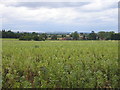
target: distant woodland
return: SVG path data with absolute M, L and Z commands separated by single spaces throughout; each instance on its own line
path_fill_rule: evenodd
M 120 40 L 120 33 L 116 33 L 113 31 L 108 32 L 102 31 L 101 31 L 97 33 L 96 33 L 93 31 L 90 32 L 92 33 L 79 33 L 76 31 L 72 33 L 66 34 L 58 34 L 60 33 L 56 34 L 42 33 L 30 32 L 32 33 L 26 32 L 14 32 L 10 30 L 2 30 L 1 32 L 0 30 L 1 35 L 2 33 L 1 38 L 15 38 L 21 40 L 26 40 L 28 41 L 33 40 L 38 41 L 53 40 Z

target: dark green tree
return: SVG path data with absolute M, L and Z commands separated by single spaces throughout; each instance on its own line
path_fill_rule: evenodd
M 38 41 L 39 41 L 39 35 L 38 37 L 37 35 L 33 37 L 33 40 Z
M 106 38 L 106 32 L 104 31 L 100 31 L 99 33 L 98 31 L 98 36 L 100 40 L 105 40 Z
M 22 36 L 18 39 L 21 40 L 25 40 L 29 41 L 32 40 L 31 36 L 27 35 L 23 36 Z
M 79 38 L 79 34 L 77 32 L 76 30 L 75 32 L 70 35 L 73 37 L 73 40 L 78 40 Z
M 96 40 L 97 38 L 97 34 L 93 31 L 88 35 L 88 39 L 91 40 Z
M 113 31 L 109 32 L 101 31 L 99 33 L 98 31 L 98 36 L 100 40 L 111 40 L 111 35 L 115 33 Z
M 63 33 L 61 37 L 63 38 L 66 37 L 65 33 L 64 35 Z
M 46 40 L 48 37 L 46 33 L 43 33 L 41 34 L 44 39 Z
M 120 40 L 120 33 L 115 33 L 111 35 L 111 40 Z
M 33 40 L 38 41 L 45 41 L 44 37 L 41 35 L 37 35 L 33 37 Z

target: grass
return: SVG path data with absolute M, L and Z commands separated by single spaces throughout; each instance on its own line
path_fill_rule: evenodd
M 17 40 L 3 39 L 2 42 L 3 45 L 2 50 L 3 48 L 2 55 L 2 60 L 3 68 L 2 66 L 3 74 L 3 87 L 12 88 L 21 88 L 19 87 L 26 88 L 114 88 L 119 87 L 118 80 L 119 80 L 118 61 L 118 41 L 21 41 Z

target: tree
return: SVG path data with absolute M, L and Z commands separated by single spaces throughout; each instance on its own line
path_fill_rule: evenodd
M 29 41 L 32 40 L 31 36 L 27 35 L 23 36 L 22 36 L 18 39 L 21 40 L 25 40 Z
M 84 33 L 80 33 L 80 39 L 85 40 L 86 40 L 86 37 Z
M 45 41 L 46 40 L 41 34 L 39 37 L 39 41 Z
M 75 32 L 70 35 L 73 37 L 73 40 L 78 40 L 79 38 L 79 34 L 77 32 L 76 30 Z
M 100 31 L 102 32 L 98 32 L 98 36 L 100 40 L 105 40 L 106 38 L 106 32 L 104 31 Z
M 63 38 L 67 36 L 63 34 L 62 34 L 61 38 L 62 37 Z
M 42 33 L 42 37 L 46 40 L 48 38 L 46 33 Z
M 85 40 L 86 40 L 86 38 L 84 34 L 82 39 Z
M 88 35 L 88 39 L 91 40 L 96 40 L 97 38 L 97 34 L 93 31 Z
M 111 35 L 111 40 L 120 40 L 120 33 L 115 33 Z
M 33 37 L 34 36 L 38 35 L 38 33 L 34 32 L 32 32 Z
M 100 40 L 111 40 L 111 35 L 115 33 L 113 31 L 109 32 L 101 31 L 102 32 L 98 32 L 98 36 Z
M 38 41 L 44 41 L 45 40 L 43 36 L 41 35 L 37 36 L 39 35 L 37 35 L 33 37 L 33 40 Z
M 37 35 L 33 37 L 33 40 L 38 41 L 39 41 L 39 35 L 38 37 Z

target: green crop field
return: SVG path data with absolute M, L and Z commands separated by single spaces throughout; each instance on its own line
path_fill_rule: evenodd
M 3 87 L 6 88 L 59 88 L 112 88 L 119 87 L 119 73 L 118 68 L 119 70 L 118 63 L 118 41 L 21 41 L 14 39 L 3 39 L 2 42 L 2 71 Z

